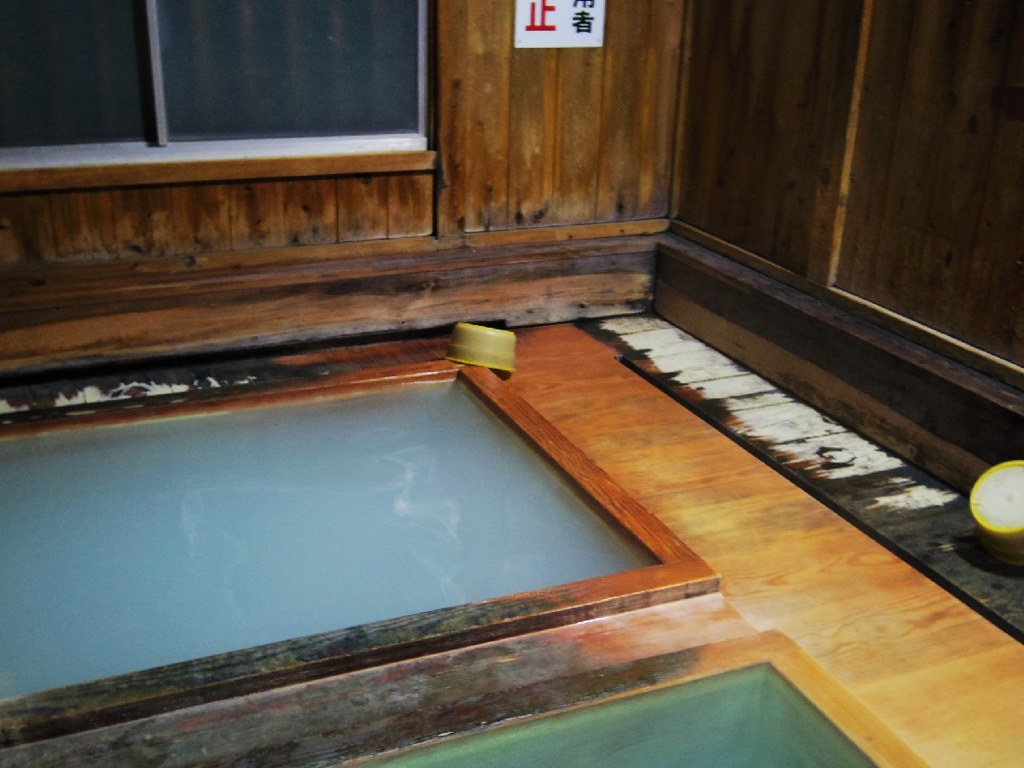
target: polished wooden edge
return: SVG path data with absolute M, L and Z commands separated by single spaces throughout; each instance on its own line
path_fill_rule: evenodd
M 887 768 L 909 768 L 928 764 L 890 730 L 870 709 L 844 688 L 796 644 L 778 631 L 764 633 L 766 661 L 820 712 L 877 765 Z
M 205 657 L 178 664 L 27 695 L 0 701 L 0 764 L 6 748 L 156 716 L 181 709 L 395 663 L 409 659 L 505 639 L 716 592 L 719 580 L 694 572 L 690 566 L 676 563 L 652 566 L 568 584 L 438 609 L 336 631 Z
M 512 637 L 717 592 L 719 580 L 686 562 L 655 566 L 398 618 L 223 654 L 0 701 L 0 763 L 5 749 L 152 717 L 174 711 L 392 663 Z
M 317 155 L 310 156 L 200 160 L 12 169 L 0 169 L 0 194 L 61 190 L 246 180 L 268 178 L 278 179 L 341 175 L 355 175 L 434 171 L 437 161 L 437 152 L 429 150 L 361 154 Z
M 560 470 L 590 502 L 595 509 L 604 513 L 635 536 L 652 554 L 664 562 L 702 563 L 701 559 L 675 536 L 667 526 L 638 502 L 580 449 L 570 441 L 530 405 L 502 382 L 494 372 L 482 367 L 465 367 L 459 375 L 499 416 Z

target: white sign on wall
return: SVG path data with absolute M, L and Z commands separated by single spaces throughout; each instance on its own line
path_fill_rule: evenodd
M 606 0 L 516 0 L 515 47 L 522 48 L 602 47 L 603 43 Z

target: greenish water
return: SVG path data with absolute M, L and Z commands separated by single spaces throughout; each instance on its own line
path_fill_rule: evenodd
M 472 733 L 372 761 L 371 765 L 398 768 L 495 768 L 500 767 L 619 768 L 857 768 L 875 765 L 786 681 L 765 664 L 705 679 Z

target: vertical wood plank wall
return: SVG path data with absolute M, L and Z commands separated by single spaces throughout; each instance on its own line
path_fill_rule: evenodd
M 439 206 L 440 234 L 446 234 L 665 217 L 668 209 L 683 10 L 683 0 L 610 1 L 603 49 L 513 49 L 514 0 L 438 0 L 438 139 L 443 175 Z
M 194 254 L 428 235 L 433 230 L 432 173 L 397 173 L 316 178 L 255 180 L 242 182 L 46 191 L 0 195 L 0 265 L 21 266 L 42 263 L 96 261 Z
M 856 57 L 861 0 L 789 0 L 783 3 L 766 3 L 755 0 L 723 0 L 693 3 L 690 17 L 688 71 L 683 95 L 686 105 L 678 155 L 679 195 L 676 205 L 680 219 L 757 253 L 798 274 L 808 274 L 811 255 L 829 251 L 841 177 L 843 148 Z
M 837 286 L 1019 363 L 1024 363 L 1024 121 L 1007 117 L 996 98 L 1003 85 L 1024 85 L 1024 4 L 1010 0 L 969 3 L 956 0 L 932 0 L 928 3 L 878 3 L 874 11 L 866 70 L 844 238 L 838 261 Z
M 1019 0 L 789 0 L 779 4 L 750 0 L 696 1 L 690 4 L 673 216 L 688 228 L 847 299 L 905 317 L 1022 367 L 1024 360 L 1024 107 L 1024 3 Z

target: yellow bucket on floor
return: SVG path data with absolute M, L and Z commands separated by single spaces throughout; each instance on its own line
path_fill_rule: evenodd
M 1024 565 L 1024 460 L 1015 460 L 997 464 L 982 474 L 973 487 L 970 497 L 970 505 L 982 542 L 994 556 L 1005 562 L 1017 565 Z

